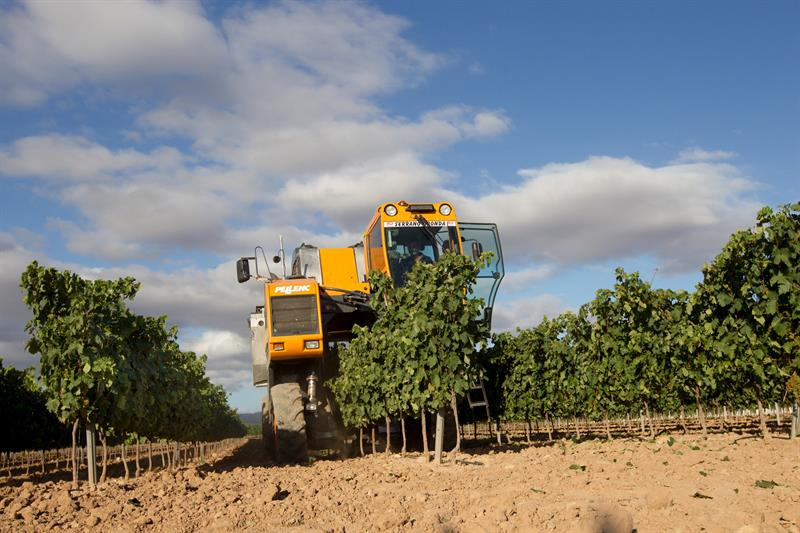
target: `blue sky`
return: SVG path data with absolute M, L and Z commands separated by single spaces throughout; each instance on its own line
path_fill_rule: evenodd
M 796 2 L 608 2 L 506 2 L 491 5 L 472 2 L 252 3 L 137 2 L 123 3 L 4 3 L 0 9 L 0 352 L 17 367 L 36 364 L 23 350 L 26 310 L 19 300 L 18 277 L 30 259 L 96 276 L 134 275 L 144 283 L 134 307 L 148 314 L 166 314 L 181 327 L 183 346 L 209 354 L 209 374 L 231 392 L 233 404 L 242 411 L 257 411 L 259 392 L 249 386 L 247 313 L 258 302 L 258 286 L 236 284 L 233 261 L 259 244 L 274 248 L 281 233 L 290 247 L 305 241 L 328 247 L 355 243 L 378 202 L 452 200 L 462 219 L 497 222 L 510 273 L 499 295 L 494 317 L 497 329 L 533 325 L 545 315 L 576 307 L 612 283 L 615 266 L 639 271 L 658 286 L 691 289 L 704 262 L 710 261 L 731 232 L 751 224 L 758 207 L 798 201 L 800 157 L 800 5 Z

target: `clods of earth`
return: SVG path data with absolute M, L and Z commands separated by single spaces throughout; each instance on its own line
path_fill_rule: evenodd
M 469 448 L 456 456 L 448 455 L 441 466 L 424 462 L 419 454 L 371 456 L 346 460 L 318 459 L 305 466 L 276 466 L 265 460 L 259 439 L 252 439 L 212 463 L 170 471 L 156 471 L 128 481 L 113 478 L 93 491 L 85 484 L 73 491 L 69 480 L 0 480 L 0 531 L 162 531 L 166 532 L 247 531 L 415 531 L 438 532 L 551 531 L 607 532 L 800 532 L 800 441 L 777 436 L 768 441 L 755 437 L 725 434 L 703 438 L 698 435 L 661 436 L 655 440 L 622 439 L 575 442 L 563 440 L 548 444 Z

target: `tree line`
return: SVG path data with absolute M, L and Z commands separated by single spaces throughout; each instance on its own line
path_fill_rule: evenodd
M 36 379 L 33 368 L 22 370 L 3 365 L 3 359 L 0 357 L 0 404 L 3 408 L 0 412 L 0 424 L 3 428 L 0 438 L 0 452 L 13 452 L 27 450 L 42 450 L 67 446 L 69 439 L 69 431 L 47 407 L 47 397 Z
M 227 403 L 227 395 L 222 387 L 211 383 L 205 373 L 206 356 L 180 349 L 177 339 L 177 328 L 166 326 L 167 316 L 154 317 L 135 314 L 127 306 L 139 290 L 140 284 L 132 277 L 109 280 L 87 280 L 70 271 L 41 266 L 34 260 L 21 275 L 22 298 L 33 314 L 25 329 L 30 336 L 26 346 L 30 353 L 39 355 L 40 363 L 38 384 L 28 372 L 24 387 L 11 390 L 6 404 L 18 407 L 44 404 L 60 423 L 71 430 L 73 453 L 73 481 L 77 484 L 77 467 L 74 458 L 78 427 L 95 428 L 104 449 L 109 439 L 115 442 L 138 442 L 142 439 L 152 442 L 163 439 L 183 442 L 216 440 L 245 435 L 246 429 L 236 413 Z M 7 443 L 7 450 L 42 446 L 46 437 L 34 426 L 19 433 L 21 442 Z
M 494 393 L 494 410 L 501 419 L 522 421 L 574 418 L 578 434 L 578 416 L 605 422 L 607 436 L 611 438 L 608 420 L 640 412 L 649 420 L 650 434 L 655 435 L 651 416 L 654 411 L 679 413 L 682 420 L 685 408 L 696 409 L 702 429 L 706 431 L 704 411 L 710 407 L 758 408 L 761 432 L 768 437 L 763 406 L 798 401 L 800 392 L 800 203 L 759 210 L 755 227 L 735 232 L 715 259 L 703 268 L 703 278 L 693 292 L 655 289 L 637 274 L 617 269 L 614 287 L 597 291 L 594 298 L 575 311 L 544 319 L 539 325 L 493 336 L 493 344 L 485 352 L 486 373 Z

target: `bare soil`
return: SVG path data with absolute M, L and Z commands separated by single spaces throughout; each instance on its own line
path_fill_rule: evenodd
M 214 463 L 171 471 L 152 472 L 131 480 L 111 479 L 95 490 L 71 490 L 68 480 L 51 480 L 0 485 L 0 531 L 8 531 L 302 531 L 422 531 L 443 532 L 470 531 L 693 532 L 698 531 L 721 532 L 800 531 L 800 441 L 779 437 L 768 440 L 729 433 L 708 436 L 661 436 L 654 440 L 627 439 L 574 441 L 562 440 L 547 444 L 473 447 L 437 466 L 423 461 L 420 454 L 371 456 L 347 460 L 317 459 L 307 466 L 275 466 L 264 459 L 259 439 L 251 439 Z

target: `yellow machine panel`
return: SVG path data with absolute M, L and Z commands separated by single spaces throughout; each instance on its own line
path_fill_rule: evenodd
M 323 349 L 319 295 L 319 285 L 313 280 L 304 279 L 300 280 L 278 280 L 265 285 L 268 334 L 267 344 L 270 360 L 319 357 L 323 356 Z
M 364 236 L 365 252 L 365 258 L 368 270 L 373 270 L 386 271 L 386 259 L 383 245 L 382 228 L 380 218 L 377 214 L 373 219 Z
M 365 243 L 365 259 L 370 270 L 381 270 L 392 277 L 396 285 L 402 285 L 404 277 L 410 266 L 409 259 L 412 254 L 427 262 L 435 262 L 440 254 L 447 252 L 462 253 L 462 247 L 456 212 L 449 203 L 412 204 L 402 201 L 395 203 L 386 203 L 378 207 L 364 235 Z
M 319 250 L 322 275 L 324 285 L 330 292 L 329 288 L 344 289 L 350 291 L 356 291 L 367 292 L 369 288 L 367 284 L 359 281 L 356 263 L 355 250 L 351 248 L 320 248 Z

